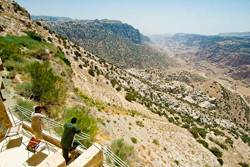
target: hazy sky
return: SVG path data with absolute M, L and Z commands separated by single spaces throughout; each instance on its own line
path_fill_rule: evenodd
M 38 15 L 61 16 L 69 17 L 75 19 L 103 19 L 105 18 L 115 20 L 119 20 L 125 23 L 127 23 L 140 30 L 144 35 L 172 33 L 180 32 L 213 35 L 222 32 L 241 32 L 250 31 L 250 0 L 16 0 L 20 5 L 26 8 L 31 15 Z

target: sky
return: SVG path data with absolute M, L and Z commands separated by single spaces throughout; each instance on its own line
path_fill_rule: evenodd
M 187 33 L 209 35 L 214 35 L 225 32 L 250 32 L 250 0 L 14 0 L 17 2 L 27 10 L 32 15 L 60 16 L 74 18 L 72 19 L 86 20 L 103 19 L 118 20 L 131 25 L 145 35 L 162 34 Z

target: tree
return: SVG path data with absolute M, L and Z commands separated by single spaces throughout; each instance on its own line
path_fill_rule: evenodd
M 31 81 L 32 85 L 31 89 L 33 94 L 33 97 L 39 101 L 42 101 L 46 103 L 55 103 L 61 101 L 65 99 L 66 92 L 66 88 L 64 83 L 59 76 L 56 76 L 53 71 L 50 67 L 49 63 L 44 63 L 34 62 L 28 66 L 28 70 L 31 77 Z

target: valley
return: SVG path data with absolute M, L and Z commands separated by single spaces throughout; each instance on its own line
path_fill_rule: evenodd
M 47 115 L 50 119 L 65 123 L 71 116 L 78 115 L 82 129 L 91 136 L 91 140 L 100 144 L 106 145 L 126 162 L 130 167 L 163 167 L 167 166 L 196 167 L 217 167 L 221 166 L 236 167 L 250 164 L 249 156 L 250 152 L 250 122 L 249 112 L 250 92 L 248 75 L 242 75 L 246 69 L 237 71 L 237 65 L 243 68 L 248 67 L 248 51 L 249 45 L 248 37 L 228 37 L 218 42 L 213 40 L 218 37 L 208 37 L 192 35 L 190 40 L 188 35 L 177 34 L 173 40 L 172 37 L 152 39 L 142 35 L 138 30 L 129 25 L 119 21 L 107 20 L 100 20 L 80 21 L 62 17 L 54 18 L 55 22 L 40 20 L 32 21 L 29 13 L 15 2 L 8 0 L 2 0 L 0 12 L 0 47 L 0 56 L 4 63 L 5 71 L 1 74 L 6 86 L 4 95 L 7 99 L 5 103 L 7 108 L 14 103 L 32 110 L 35 105 L 44 105 L 47 109 Z M 228 45 L 229 43 L 240 48 L 231 51 L 236 54 L 239 61 L 235 60 L 232 53 L 230 60 L 224 61 L 228 52 L 227 47 L 214 47 L 220 45 Z M 126 147 L 114 147 L 115 140 L 125 143 Z M 235 72 L 240 79 L 234 77 Z M 119 152 L 125 152 L 122 156 Z M 207 45 L 212 43 L 212 47 Z

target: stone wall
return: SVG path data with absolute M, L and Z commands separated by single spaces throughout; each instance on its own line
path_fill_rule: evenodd
M 7 126 L 5 127 L 10 127 L 11 125 L 12 127 L 11 122 L 7 113 L 4 105 L 1 98 L 0 99 L 0 124 L 3 123 Z M 0 133 L 0 138 L 4 136 L 4 134 Z M 1 132 L 2 132 L 1 128 L 0 131 Z

